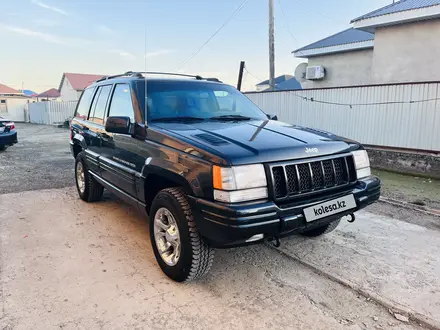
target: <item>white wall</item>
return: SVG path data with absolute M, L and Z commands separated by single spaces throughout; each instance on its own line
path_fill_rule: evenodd
M 50 125 L 55 124 L 62 124 L 67 120 L 73 117 L 75 110 L 77 102 L 75 101 L 66 102 L 52 101 L 46 101 L 42 102 L 31 103 L 29 106 L 29 110 L 30 122 L 33 123 Z
M 64 78 L 63 83 L 63 84 L 60 91 L 61 96 L 60 96 L 62 101 L 78 101 L 81 94 L 82 93 L 75 90 L 74 90 L 67 78 Z
M 18 97 L 10 97 L 0 96 L 0 99 L 6 99 L 7 109 L 8 113 L 0 113 L 0 116 L 4 117 L 13 121 L 19 122 L 23 122 L 26 121 L 25 111 L 28 109 L 28 103 L 31 99 L 30 98 Z
M 318 56 L 309 58 L 308 63 L 309 66 L 323 65 L 326 70 L 326 77 L 322 80 L 318 80 L 314 81 L 310 80 L 301 83 L 304 89 L 313 88 L 347 86 L 351 86 L 369 84 L 370 82 L 371 69 L 373 54 L 373 49 L 368 49 L 366 50 L 362 50 Z
M 440 83 L 428 83 L 424 84 L 406 84 L 323 89 L 310 89 L 295 91 L 263 92 L 245 93 L 249 98 L 262 109 L 268 113 L 277 115 L 280 121 L 303 126 L 325 130 L 370 145 L 407 148 L 440 151 L 440 102 L 436 101 L 418 102 L 408 103 L 412 101 L 418 101 L 437 98 L 440 87 Z M 378 104 L 384 102 L 406 102 L 404 103 Z M 347 105 L 328 104 L 320 102 L 329 102 Z
M 428 81 L 438 81 L 440 77 L 440 19 L 427 21 L 386 27 L 377 29 L 375 35 L 375 44 L 372 69 L 372 83 L 386 83 L 405 82 Z

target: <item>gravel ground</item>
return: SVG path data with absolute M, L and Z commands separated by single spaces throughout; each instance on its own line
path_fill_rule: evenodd
M 74 185 L 74 162 L 69 147 L 69 134 L 68 130 L 51 126 L 17 123 L 18 139 L 18 143 L 4 151 L 0 152 L 0 182 L 8 184 L 0 184 L 0 194 L 23 191 L 65 187 Z
M 73 159 L 68 146 L 68 130 L 58 128 L 18 123 L 19 143 L 0 154 L 0 181 L 9 183 L 0 187 L 0 329 L 154 328 L 211 329 L 243 328 L 348 329 L 419 329 L 417 324 L 397 321 L 385 308 L 332 280 L 325 273 L 349 277 L 354 283 L 367 283 L 368 287 L 399 300 L 398 292 L 410 292 L 419 285 L 423 292 L 425 268 L 439 266 L 429 256 L 421 259 L 420 269 L 400 267 L 404 281 L 395 281 L 403 287 L 394 286 L 382 279 L 393 275 L 386 256 L 377 251 L 396 250 L 376 247 L 375 239 L 394 238 L 408 258 L 412 256 L 405 248 L 419 245 L 406 243 L 410 234 L 393 235 L 394 230 L 405 227 L 406 222 L 432 229 L 430 236 L 435 237 L 440 219 L 381 203 L 369 207 L 362 222 L 366 228 L 357 228 L 357 222 L 353 225 L 353 232 L 348 232 L 345 224 L 327 237 L 304 241 L 294 237 L 283 240 L 284 255 L 264 245 L 228 250 L 219 250 L 211 274 L 205 280 L 189 284 L 177 284 L 167 279 L 156 264 L 149 240 L 146 220 L 112 195 L 106 194 L 103 203 L 86 204 L 79 200 L 74 185 Z M 428 297 L 419 304 L 432 316 L 438 309 Z M 380 234 L 369 231 L 368 222 L 375 225 Z M 317 271 L 303 265 L 307 261 L 315 264 Z M 391 229 L 382 228 L 388 222 L 393 223 Z M 289 255 L 300 256 L 300 261 L 293 260 Z M 437 289 L 431 285 L 433 291 L 427 293 L 436 295 Z M 427 280 L 434 281 L 435 274 Z
M 164 329 L 168 328 L 191 329 L 421 329 L 417 324 L 400 322 L 384 308 L 293 260 L 264 245 L 218 251 L 210 274 L 204 280 L 187 284 L 175 283 L 165 277 L 156 263 L 150 244 L 146 220 L 127 205 L 109 197 L 101 203 L 87 204 L 78 199 L 75 191 L 66 188 L 0 195 L 0 240 L 1 292 L 0 329 Z

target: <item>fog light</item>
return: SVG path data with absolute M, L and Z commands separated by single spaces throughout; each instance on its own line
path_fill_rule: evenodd
M 253 236 L 245 241 L 246 242 L 252 242 L 264 239 L 264 234 L 257 234 Z

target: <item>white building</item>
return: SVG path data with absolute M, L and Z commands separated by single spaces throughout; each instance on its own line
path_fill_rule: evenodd
M 81 94 L 84 89 L 95 81 L 105 76 L 103 75 L 88 74 L 70 73 L 63 73 L 59 88 L 60 93 L 60 97 L 62 101 L 78 101 Z
M 6 118 L 12 120 L 10 121 L 22 122 L 26 121 L 28 108 L 29 103 L 33 98 L 26 96 L 21 92 L 5 85 L 0 84 L 0 117 Z
M 346 30 L 293 51 L 295 57 L 308 59 L 308 67 L 322 65 L 325 69 L 325 77 L 320 80 L 308 80 L 301 82 L 304 88 L 314 88 L 396 83 L 435 81 L 439 80 L 440 74 L 440 0 L 402 0 L 351 20 L 352 28 Z

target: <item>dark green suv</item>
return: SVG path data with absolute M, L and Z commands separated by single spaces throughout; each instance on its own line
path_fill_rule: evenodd
M 368 156 L 363 147 L 358 143 L 329 133 L 279 122 L 267 115 L 236 89 L 215 79 L 204 79 L 199 76 L 160 75 L 128 72 L 121 75 L 101 79 L 85 89 L 78 104 L 71 126 L 70 146 L 75 159 L 76 183 L 80 197 L 87 202 L 99 201 L 105 188 L 150 216 L 150 236 L 155 256 L 163 271 L 173 280 L 182 281 L 198 278 L 208 271 L 213 261 L 214 249 L 250 244 L 298 233 L 308 236 L 318 236 L 334 230 L 344 215 L 354 220 L 354 212 L 378 200 L 380 193 L 380 180 L 371 174 Z

